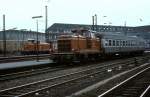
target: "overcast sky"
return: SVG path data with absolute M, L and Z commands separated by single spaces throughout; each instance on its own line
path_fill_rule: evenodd
M 109 22 L 113 23 L 110 25 L 123 26 L 126 20 L 126 26 L 135 26 L 150 25 L 150 12 L 149 14 L 150 6 L 150 0 L 0 0 L 0 29 L 1 30 L 3 25 L 2 18 L 3 14 L 7 15 L 6 16 L 6 29 L 10 29 L 16 27 L 20 29 L 36 30 L 36 21 L 32 19 L 32 16 L 38 16 L 42 14 L 43 18 L 39 19 L 39 29 L 40 31 L 44 31 L 45 27 L 45 5 L 48 5 L 48 26 L 50 26 L 54 23 L 62 23 L 83 24 L 92 24 L 92 16 L 96 14 L 97 14 L 98 18 L 98 25 L 104 25 L 104 23 L 106 23 L 105 25 L 109 25 Z M 108 16 L 106 17 L 103 16 Z

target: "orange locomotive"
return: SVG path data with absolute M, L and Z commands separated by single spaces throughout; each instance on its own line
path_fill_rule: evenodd
M 88 30 L 73 30 L 72 32 L 76 35 L 62 35 L 58 37 L 58 42 L 57 40 L 58 47 L 58 51 L 57 53 L 53 53 L 53 55 L 52 59 L 56 62 L 73 62 L 86 61 L 87 59 L 90 60 L 94 58 L 94 59 L 98 58 L 100 51 L 100 44 L 99 46 L 100 42 L 99 39 L 95 38 L 90 31 L 88 34 Z
M 48 43 L 38 43 L 38 46 L 37 43 L 33 42 L 28 42 L 26 43 L 25 43 L 22 49 L 22 52 L 21 53 L 25 55 L 33 55 L 38 53 L 39 54 L 49 54 L 51 51 L 51 45 Z M 37 50 L 37 48 L 38 48 L 38 49 Z

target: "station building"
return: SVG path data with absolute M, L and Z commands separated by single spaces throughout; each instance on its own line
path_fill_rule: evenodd
M 55 23 L 47 29 L 46 34 L 46 41 L 48 42 L 52 42 L 53 44 L 53 48 L 56 48 L 57 50 L 57 37 L 61 34 L 71 34 L 71 30 L 75 29 L 84 28 L 91 30 L 92 30 L 102 33 L 100 32 L 111 34 L 115 33 L 120 34 L 128 35 L 132 36 L 141 37 L 145 39 L 146 41 L 146 49 L 150 49 L 150 28 L 149 24 L 148 26 L 139 26 L 135 27 L 125 26 L 120 26 L 104 25 L 93 25 L 95 26 L 91 25 L 77 24 L 71 24 L 59 23 Z

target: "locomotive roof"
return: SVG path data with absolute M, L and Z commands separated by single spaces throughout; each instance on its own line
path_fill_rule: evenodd
M 81 38 L 86 38 L 80 35 L 60 35 L 59 38 L 78 38 L 76 37 Z

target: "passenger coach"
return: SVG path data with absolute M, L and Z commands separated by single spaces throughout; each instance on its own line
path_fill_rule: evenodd
M 99 39 L 101 39 L 101 43 L 100 44 L 103 50 L 103 55 L 127 55 L 132 54 L 130 55 L 138 54 L 142 54 L 144 52 L 145 48 L 145 40 L 141 38 L 134 36 L 129 36 L 117 34 L 102 34 L 98 35 Z

